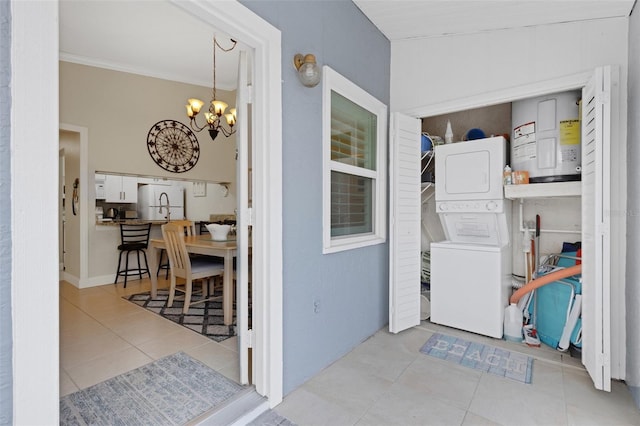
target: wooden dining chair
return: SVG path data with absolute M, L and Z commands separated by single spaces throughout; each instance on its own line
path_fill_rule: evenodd
M 209 279 L 223 274 L 225 266 L 214 258 L 207 258 L 207 256 L 203 256 L 195 258 L 190 257 L 185 244 L 185 233 L 183 227 L 171 222 L 161 227 L 166 249 L 169 259 L 171 275 L 170 284 L 169 298 L 167 306 L 172 307 L 176 291 L 182 291 L 185 295 L 183 313 L 187 313 L 190 305 L 194 303 L 201 303 L 213 299 L 208 297 Z M 203 280 L 202 287 L 202 299 L 191 302 L 192 292 L 192 285 L 194 280 Z M 185 280 L 184 290 L 177 288 L 177 278 L 181 278 Z
M 196 235 L 196 230 L 195 223 L 190 220 L 174 220 L 169 223 L 175 224 L 182 227 L 184 230 L 185 235 L 189 236 Z M 165 279 L 168 279 L 170 267 L 169 260 L 164 261 L 165 255 L 165 250 L 161 250 L 159 256 L 158 267 L 156 275 L 158 276 L 162 269 L 166 270 Z

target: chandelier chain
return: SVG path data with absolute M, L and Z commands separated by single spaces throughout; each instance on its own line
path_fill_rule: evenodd
M 223 48 L 217 41 L 216 37 L 214 35 L 213 58 L 213 82 L 212 95 L 213 95 L 212 99 L 217 99 L 216 94 L 216 46 L 223 52 L 228 52 L 234 49 L 237 43 L 237 41 L 233 39 L 230 39 L 233 43 L 231 47 L 227 49 Z

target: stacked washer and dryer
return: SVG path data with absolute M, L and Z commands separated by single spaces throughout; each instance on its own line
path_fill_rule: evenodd
M 512 287 L 511 210 L 511 201 L 504 198 L 503 183 L 503 172 L 507 156 L 507 141 L 502 137 L 488 138 L 442 145 L 435 147 L 436 169 L 435 198 L 437 211 L 445 232 L 446 241 L 431 244 L 431 321 L 440 324 L 500 339 L 503 334 L 503 316 Z

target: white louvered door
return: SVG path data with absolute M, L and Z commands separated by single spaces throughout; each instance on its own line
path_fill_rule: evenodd
M 394 112 L 391 116 L 390 179 L 390 234 L 389 238 L 390 264 L 389 332 L 397 333 L 420 323 L 420 229 L 421 216 L 420 183 L 420 120 Z
M 582 326 L 583 330 L 582 351 L 582 361 L 591 376 L 596 388 L 601 390 L 610 391 L 611 372 L 610 329 L 611 320 L 610 281 L 611 273 L 610 268 L 611 244 L 610 240 L 611 218 L 611 157 L 611 103 L 612 71 L 611 67 L 596 68 L 593 76 L 582 92 L 582 263 L 583 267 L 582 276 Z

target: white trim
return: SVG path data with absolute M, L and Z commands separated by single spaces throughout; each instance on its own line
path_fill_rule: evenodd
M 211 80 L 184 79 L 184 75 L 178 74 L 156 72 L 148 67 L 135 67 L 128 64 L 122 64 L 107 60 L 102 60 L 60 52 L 60 60 L 62 61 L 115 71 L 139 75 L 166 80 L 205 87 L 211 86 Z M 228 85 L 216 83 L 218 89 L 232 91 L 236 88 Z
M 89 176 L 88 167 L 89 147 L 88 128 L 65 123 L 59 123 L 59 130 L 73 132 L 79 134 L 80 151 L 80 183 L 79 187 L 80 191 L 79 195 L 80 207 L 80 231 L 79 235 L 80 241 L 80 277 L 74 277 L 79 281 L 76 281 L 79 288 L 87 287 L 88 277 L 88 245 L 89 218 L 94 219 L 94 210 L 89 208 L 89 193 L 88 186 L 94 182 L 94 177 Z M 65 273 L 65 278 L 70 276 Z
M 323 161 L 323 254 L 327 254 L 384 243 L 386 239 L 387 221 L 387 133 L 387 106 L 364 90 L 325 64 L 323 68 L 322 143 Z M 331 97 L 331 92 L 336 92 L 377 116 L 376 166 L 375 171 L 331 160 L 331 116 L 332 112 Z M 372 221 L 373 231 L 369 233 L 349 235 L 335 237 L 331 237 L 331 174 L 332 170 L 372 179 L 373 185 L 373 213 Z
M 249 231 L 250 220 L 248 196 L 249 180 L 249 140 L 248 129 L 250 128 L 248 120 L 241 118 L 249 116 L 248 76 L 249 66 L 248 56 L 252 53 L 241 49 L 239 53 L 238 76 L 238 88 L 236 94 L 236 103 L 237 115 L 240 119 L 236 129 L 236 140 L 237 148 L 236 171 L 237 223 L 236 238 L 238 242 L 238 254 L 236 260 L 236 323 L 239 358 L 239 384 L 246 385 L 250 382 L 249 375 L 249 356 L 250 340 L 248 316 L 249 304 Z M 252 367 L 252 372 L 256 369 Z
M 421 118 L 467 110 L 468 109 L 476 108 L 510 102 L 517 100 L 576 89 L 581 89 L 589 80 L 592 74 L 591 72 L 583 72 L 558 78 L 491 92 L 483 93 L 468 97 L 456 99 L 435 104 L 431 104 L 399 111 L 404 114 L 417 118 Z
M 205 0 L 171 0 L 172 4 L 215 28 L 228 34 L 254 50 L 254 84 L 252 141 L 254 141 L 254 158 L 253 179 L 255 184 L 252 202 L 255 220 L 252 232 L 252 241 L 254 249 L 252 278 L 255 282 L 255 299 L 252 312 L 255 336 L 254 360 L 256 392 L 267 397 L 271 408 L 283 401 L 283 354 L 282 317 L 283 311 L 282 288 L 282 99 L 281 76 L 281 35 L 279 30 L 236 1 L 213 2 Z
M 47 2 L 11 1 L 11 130 L 10 134 L 11 146 L 11 254 L 11 297 L 13 344 L 13 425 L 58 424 L 59 400 L 59 295 L 58 196 L 59 174 L 58 35 L 58 5 L 56 1 Z

